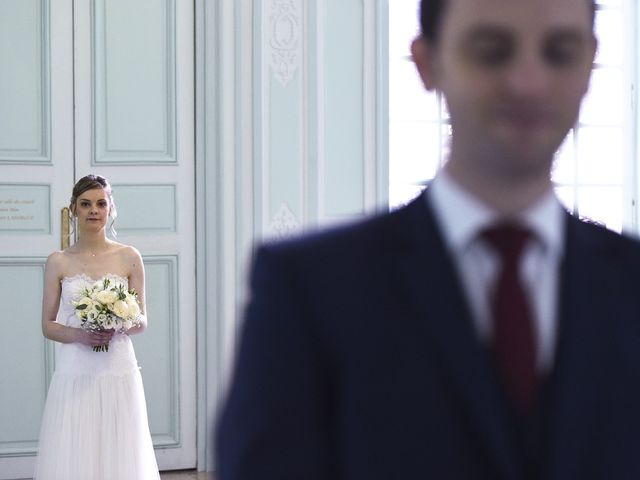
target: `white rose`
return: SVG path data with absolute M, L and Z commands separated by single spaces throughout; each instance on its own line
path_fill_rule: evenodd
M 114 303 L 118 298 L 118 294 L 115 292 L 108 290 L 104 290 L 106 291 L 101 291 L 97 293 L 95 299 L 99 302 L 106 305 Z
M 117 316 L 124 319 L 128 317 L 129 313 L 129 308 L 128 304 L 124 301 L 123 300 L 119 300 L 114 303 L 114 304 L 112 308 L 113 313 Z
M 138 317 L 140 314 L 140 308 L 136 300 L 132 297 L 127 297 L 127 303 L 129 315 L 129 317 L 134 319 Z

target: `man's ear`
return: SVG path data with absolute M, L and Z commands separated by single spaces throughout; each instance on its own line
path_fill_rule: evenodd
M 411 52 L 413 61 L 422 80 L 424 87 L 429 91 L 436 89 L 436 74 L 434 66 L 435 62 L 435 54 L 434 47 L 425 39 L 421 36 L 416 37 L 411 44 Z

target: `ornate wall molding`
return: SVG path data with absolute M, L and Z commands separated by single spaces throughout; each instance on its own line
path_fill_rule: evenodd
M 300 225 L 295 216 L 286 203 L 282 203 L 279 209 L 273 218 L 270 225 L 270 229 L 277 238 L 283 239 L 291 236 L 300 230 Z
M 284 86 L 290 82 L 300 65 L 302 51 L 301 32 L 301 13 L 302 9 L 299 0 L 269 0 L 268 5 L 269 10 L 267 36 L 267 46 L 268 63 L 275 78 Z

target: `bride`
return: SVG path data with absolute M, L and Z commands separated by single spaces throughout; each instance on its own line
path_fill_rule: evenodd
M 39 449 L 34 478 L 38 480 L 135 480 L 160 479 L 148 426 L 146 406 L 140 372 L 129 335 L 142 332 L 146 328 L 144 270 L 140 253 L 134 248 L 108 239 L 106 235 L 107 222 L 115 217 L 115 208 L 108 180 L 98 175 L 87 175 L 79 180 L 73 188 L 70 207 L 76 225 L 78 240 L 72 247 L 51 254 L 46 261 L 43 294 L 42 327 L 44 336 L 59 343 L 55 371 L 49 388 L 42 421 Z M 106 279 L 124 283 L 126 288 L 136 291 L 142 315 L 140 323 L 123 333 L 112 330 L 90 331 L 80 328 L 80 321 L 71 302 L 78 299 L 83 288 Z M 94 347 L 108 345 L 107 351 L 94 351 Z

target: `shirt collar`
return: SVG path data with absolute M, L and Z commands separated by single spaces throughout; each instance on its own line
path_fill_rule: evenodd
M 441 169 L 429 186 L 427 197 L 430 202 L 449 248 L 458 253 L 464 251 L 478 236 L 482 230 L 498 222 L 500 214 L 485 204 L 461 186 L 445 169 Z M 563 208 L 553 191 L 549 190 L 533 204 L 518 215 L 518 219 L 533 232 L 539 240 L 545 251 L 558 256 L 562 254 L 565 225 Z

